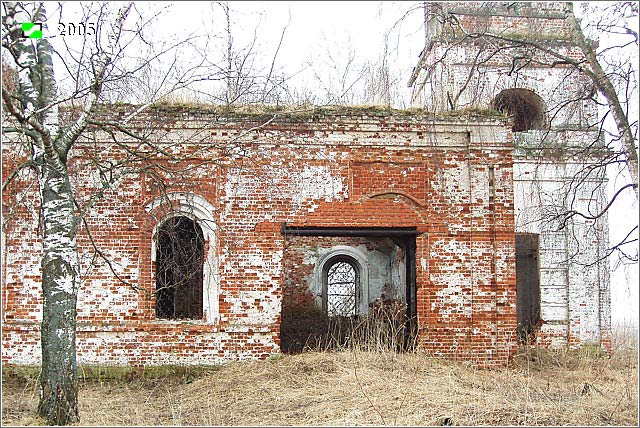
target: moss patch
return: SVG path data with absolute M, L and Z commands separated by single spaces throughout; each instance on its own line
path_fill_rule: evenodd
M 100 383 L 104 382 L 117 383 L 127 383 L 154 380 L 171 380 L 177 383 L 189 383 L 208 374 L 219 370 L 221 366 L 215 365 L 175 365 L 153 366 L 94 366 L 84 365 L 78 367 L 78 378 L 81 383 Z M 16 385 L 27 385 L 37 383 L 40 370 L 40 366 L 10 365 L 12 366 L 3 366 L 2 371 L 3 383 L 7 382 Z

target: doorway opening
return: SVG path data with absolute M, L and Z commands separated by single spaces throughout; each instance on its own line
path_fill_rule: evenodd
M 517 331 L 519 340 L 523 343 L 528 343 L 535 339 L 535 336 L 541 323 L 540 300 L 540 286 L 539 265 L 538 261 L 539 255 L 539 235 L 535 234 L 516 234 L 516 287 Z

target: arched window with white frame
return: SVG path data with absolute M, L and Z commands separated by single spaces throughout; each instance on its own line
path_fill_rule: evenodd
M 360 298 L 360 276 L 357 261 L 349 256 L 336 256 L 325 265 L 323 298 L 324 309 L 329 316 L 352 316 L 357 315 Z
M 348 317 L 367 314 L 368 310 L 368 268 L 366 256 L 355 248 L 346 246 L 336 246 L 320 258 L 316 267 L 316 274 L 315 283 L 319 285 L 320 296 L 323 310 L 329 317 L 343 316 Z
M 154 266 L 154 276 L 155 314 L 157 319 L 178 320 L 182 319 L 201 320 L 210 323 L 218 322 L 219 315 L 218 295 L 219 291 L 218 266 L 216 252 L 217 246 L 216 225 L 213 219 L 213 206 L 201 196 L 188 192 L 174 192 L 155 199 L 146 206 L 146 210 L 159 218 L 152 234 L 152 262 Z

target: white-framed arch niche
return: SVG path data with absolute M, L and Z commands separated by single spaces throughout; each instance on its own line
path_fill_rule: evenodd
M 358 249 L 350 246 L 333 246 L 325 254 L 318 259 L 314 271 L 313 282 L 310 287 L 316 298 L 316 306 L 319 308 L 324 308 L 324 299 L 326 299 L 326 280 L 325 276 L 329 266 L 336 260 L 347 257 L 353 260 L 357 271 L 359 282 L 359 299 L 357 299 L 357 309 L 356 313 L 359 315 L 367 315 L 369 308 L 369 269 L 366 255 Z
M 205 248 L 203 271 L 203 296 L 202 300 L 203 308 L 202 321 L 211 324 L 216 324 L 219 320 L 219 305 L 218 301 L 219 291 L 219 264 L 217 256 L 218 241 L 217 234 L 218 227 L 213 218 L 214 208 L 206 199 L 192 192 L 172 192 L 156 198 L 145 206 L 145 211 L 151 215 L 159 208 L 163 214 L 158 218 L 154 218 L 154 226 L 151 238 L 151 263 L 156 264 L 157 240 L 158 229 L 169 219 L 178 216 L 182 216 L 190 218 L 202 229 Z M 155 284 L 155 275 L 151 282 Z M 166 210 L 161 209 L 166 206 Z

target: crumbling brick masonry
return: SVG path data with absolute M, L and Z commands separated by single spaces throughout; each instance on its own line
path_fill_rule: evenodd
M 100 200 L 87 219 L 93 242 L 107 256 L 122 282 L 94 252 L 86 232 L 79 239 L 84 282 L 80 291 L 78 309 L 78 359 L 84 364 L 202 364 L 266 356 L 280 351 L 281 334 L 290 314 L 316 310 L 351 316 L 366 316 L 382 303 L 397 302 L 417 329 L 419 346 L 437 355 L 474 361 L 484 365 L 506 364 L 517 344 L 513 167 L 511 132 L 499 119 L 481 118 L 429 119 L 417 111 L 391 114 L 374 110 L 341 109 L 305 114 L 284 114 L 269 123 L 264 115 L 221 114 L 218 110 L 154 107 L 137 120 L 139 127 L 157 123 L 156 142 L 182 159 L 171 166 L 179 172 L 160 177 L 162 169 L 130 175 Z M 36 363 L 39 359 L 39 324 L 41 312 L 37 195 L 32 178 L 27 171 L 8 186 L 2 197 L 7 220 L 3 244 L 3 363 Z M 201 313 L 178 318 L 158 312 L 160 231 L 169 218 L 189 218 L 202 237 L 201 287 L 197 299 Z M 117 159 L 123 154 L 103 134 L 95 133 L 95 142 L 76 146 L 72 168 L 79 199 L 88 198 L 98 183 L 89 163 L 93 157 Z M 352 307 L 345 309 L 334 306 L 346 302 L 328 281 L 329 269 L 340 261 L 352 276 Z M 17 144 L 3 144 L 4 172 L 18 159 Z M 198 153 L 207 157 L 181 156 Z

